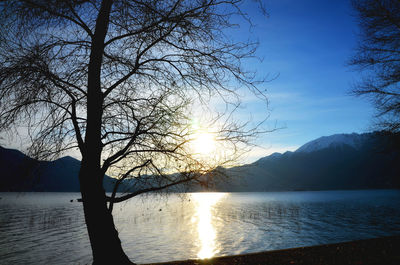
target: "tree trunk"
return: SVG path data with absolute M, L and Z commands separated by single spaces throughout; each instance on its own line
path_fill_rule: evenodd
M 101 89 L 101 70 L 104 48 L 104 42 L 108 29 L 110 12 L 112 5 L 112 0 L 103 0 L 97 17 L 95 30 L 92 40 L 90 59 L 88 67 L 87 119 L 86 123 L 85 141 L 82 148 L 83 152 L 80 172 L 79 174 L 80 186 L 83 202 L 85 219 L 92 249 L 93 259 L 93 264 L 132 264 L 122 249 L 118 233 L 115 227 L 112 215 L 108 209 L 103 184 L 104 174 L 101 169 L 101 155 L 102 151 L 101 130 L 104 98 Z
M 121 242 L 114 224 L 113 217 L 109 210 L 108 210 L 105 198 L 105 192 L 102 183 L 99 181 L 94 181 L 102 178 L 93 175 L 100 172 L 99 167 L 97 170 L 90 166 L 90 161 L 83 159 L 79 176 L 85 219 L 92 250 L 93 258 L 93 264 L 133 264 L 126 255 L 122 249 Z

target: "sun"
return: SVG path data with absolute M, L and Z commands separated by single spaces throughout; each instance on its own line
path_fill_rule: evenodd
M 216 145 L 215 135 L 207 131 L 202 131 L 198 130 L 194 135 L 192 145 L 194 153 L 200 155 L 205 156 L 209 156 L 215 151 Z

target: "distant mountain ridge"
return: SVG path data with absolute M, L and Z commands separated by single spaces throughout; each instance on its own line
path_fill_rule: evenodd
M 227 181 L 217 181 L 212 189 L 216 191 L 275 191 L 308 190 L 361 189 L 400 188 L 400 154 L 398 150 L 390 149 L 391 145 L 390 138 L 385 134 L 376 132 L 361 134 L 339 134 L 321 137 L 305 144 L 293 152 L 277 153 L 261 158 L 252 164 L 226 169 L 220 169 L 229 177 Z M 19 151 L 0 147 L 0 191 L 58 191 L 79 192 L 79 186 L 78 175 L 80 167 L 80 161 L 71 157 L 63 157 L 51 162 L 38 161 L 27 156 Z M 111 191 L 116 180 L 105 175 L 104 186 L 106 191 Z M 199 191 L 199 187 L 192 186 L 190 190 Z M 126 183 L 127 188 L 133 183 Z
M 80 166 L 80 161 L 70 156 L 63 157 L 53 161 L 38 161 L 27 156 L 18 150 L 8 149 L 0 147 L 0 191 L 41 191 L 74 192 L 80 192 L 80 187 L 78 177 Z M 106 175 L 104 179 L 104 186 L 107 191 L 112 191 L 114 180 Z
M 230 182 L 222 183 L 217 183 L 215 189 L 222 191 L 272 191 L 295 190 L 320 190 L 343 189 L 367 189 L 400 188 L 400 156 L 399 151 L 391 148 L 391 136 L 379 132 L 360 134 L 339 134 L 321 137 L 305 144 L 293 152 L 277 153 L 262 158 L 251 164 L 224 170 L 226 175 L 230 176 Z
M 327 148 L 336 147 L 340 147 L 346 145 L 350 146 L 355 149 L 359 150 L 364 145 L 366 141 L 372 137 L 374 137 L 374 133 L 369 133 L 361 134 L 354 133 L 350 134 L 337 134 L 329 136 L 324 136 L 309 142 L 303 145 L 294 152 L 301 152 L 308 153 L 313 152 Z

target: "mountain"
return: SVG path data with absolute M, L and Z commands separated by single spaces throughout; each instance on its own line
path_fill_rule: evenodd
M 309 153 L 328 148 L 338 148 L 342 147 L 347 146 L 351 147 L 359 151 L 366 143 L 370 139 L 374 137 L 374 133 L 369 133 L 361 134 L 353 133 L 351 134 L 337 134 L 329 136 L 324 136 L 309 142 L 305 144 L 295 151 L 299 153 L 301 152 L 305 153 Z
M 321 137 L 305 144 L 294 152 L 276 153 L 266 156 L 251 164 L 227 169 L 219 168 L 228 178 L 227 180 L 216 182 L 213 190 L 218 191 L 276 191 L 309 190 L 358 189 L 400 188 L 400 154 L 397 148 L 393 150 L 391 141 L 392 137 L 379 132 L 362 134 L 339 134 Z M 79 191 L 78 175 L 81 162 L 69 156 L 52 161 L 38 161 L 29 157 L 18 151 L 0 147 L 0 191 L 66 191 L 75 192 Z M 106 191 L 112 191 L 115 179 L 105 176 L 104 183 Z M 200 191 L 200 187 L 189 185 L 189 190 Z M 123 190 L 132 185 L 128 180 Z M 171 189 L 172 192 L 178 189 Z
M 0 191 L 15 191 L 19 190 L 23 191 L 28 190 L 33 185 L 34 179 L 32 173 L 37 166 L 39 162 L 25 155 L 21 152 L 16 150 L 11 149 L 7 149 L 0 147 Z
M 400 179 L 399 175 L 400 169 L 399 152 L 391 149 L 391 137 L 379 132 L 362 134 L 338 134 L 319 138 L 303 145 L 294 152 L 276 153 L 262 158 L 252 164 L 226 169 L 224 173 L 230 177 L 229 182 L 220 182 L 216 184 L 215 189 L 221 191 L 272 191 L 295 190 L 320 190 L 343 189 L 363 189 L 400 188 Z
M 31 158 L 19 151 L 0 147 L 0 191 L 36 191 L 79 192 L 80 188 L 78 178 L 80 166 L 80 161 L 69 156 L 63 157 L 54 161 L 39 161 Z M 107 176 L 104 177 L 104 186 L 107 191 L 112 191 L 114 179 Z

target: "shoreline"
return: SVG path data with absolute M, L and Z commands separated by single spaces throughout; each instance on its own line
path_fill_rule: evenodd
M 321 265 L 354 265 L 358 264 L 369 265 L 396 265 L 400 264 L 400 235 L 370 239 L 360 240 L 347 242 L 303 247 L 244 254 L 218 257 L 202 260 L 194 260 L 172 261 L 167 262 L 143 264 L 144 265 L 207 265 L 211 264 L 216 265 L 226 265 L 234 264 L 243 265 L 247 264 L 262 265 L 291 265 L 295 264 L 312 265 L 316 264 Z

